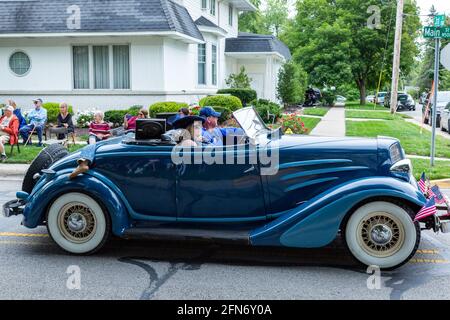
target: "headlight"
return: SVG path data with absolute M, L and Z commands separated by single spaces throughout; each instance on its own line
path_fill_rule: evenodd
M 412 164 L 410 160 L 411 159 L 404 159 L 397 162 L 391 166 L 390 171 L 393 173 L 406 174 L 404 173 L 409 174 L 413 172 Z

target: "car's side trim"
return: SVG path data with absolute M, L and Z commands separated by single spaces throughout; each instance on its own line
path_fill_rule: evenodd
M 280 181 L 284 181 L 301 177 L 304 177 L 314 175 L 329 173 L 348 171 L 365 170 L 370 169 L 369 167 L 365 166 L 349 166 L 347 167 L 339 167 L 327 168 L 319 169 L 315 170 L 303 171 L 298 172 L 281 176 Z
M 338 177 L 331 177 L 327 178 L 324 178 L 306 181 L 306 182 L 295 184 L 290 186 L 285 189 L 284 188 L 284 192 L 288 192 L 299 189 L 304 187 L 322 183 L 331 181 L 339 179 Z
M 322 164 L 344 163 L 351 163 L 354 161 L 347 159 L 323 159 L 321 160 L 309 160 L 305 161 L 287 162 L 282 164 L 278 166 L 278 169 L 285 169 L 295 167 L 308 166 Z

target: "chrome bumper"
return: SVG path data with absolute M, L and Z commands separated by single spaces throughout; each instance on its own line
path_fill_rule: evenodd
M 23 214 L 23 207 L 26 203 L 26 201 L 21 199 L 16 199 L 8 202 L 3 205 L 3 209 L 2 211 L 4 216 L 7 217 Z

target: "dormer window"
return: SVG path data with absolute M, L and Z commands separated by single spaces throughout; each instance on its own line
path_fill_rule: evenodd
M 204 10 L 208 9 L 207 8 L 207 0 L 201 0 L 201 8 Z
M 231 27 L 233 24 L 233 7 L 230 3 L 228 9 L 229 13 L 227 14 L 229 14 L 228 19 L 228 23 Z

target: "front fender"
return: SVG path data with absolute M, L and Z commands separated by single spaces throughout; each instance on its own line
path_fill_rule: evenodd
M 319 195 L 280 216 L 268 224 L 251 232 L 250 241 L 252 245 L 262 245 L 296 247 L 309 248 L 322 247 L 332 242 L 337 235 L 340 226 L 346 214 L 357 204 L 370 198 L 379 197 L 386 197 L 402 199 L 422 207 L 426 200 L 422 193 L 411 184 L 391 177 L 375 177 L 355 180 L 338 186 Z
M 124 205 L 116 193 L 111 190 L 106 184 L 97 178 L 87 174 L 81 175 L 71 181 L 68 176 L 72 170 L 64 170 L 53 179 L 44 184 L 40 184 L 40 187 L 35 189 L 28 199 L 23 212 L 24 218 L 22 224 L 29 228 L 34 228 L 42 224 L 45 219 L 46 210 L 52 201 L 58 196 L 70 192 L 78 192 L 87 193 L 101 202 L 106 208 L 111 218 L 113 233 L 118 236 L 122 235 L 123 231 L 131 225 L 130 219 L 127 211 Z

